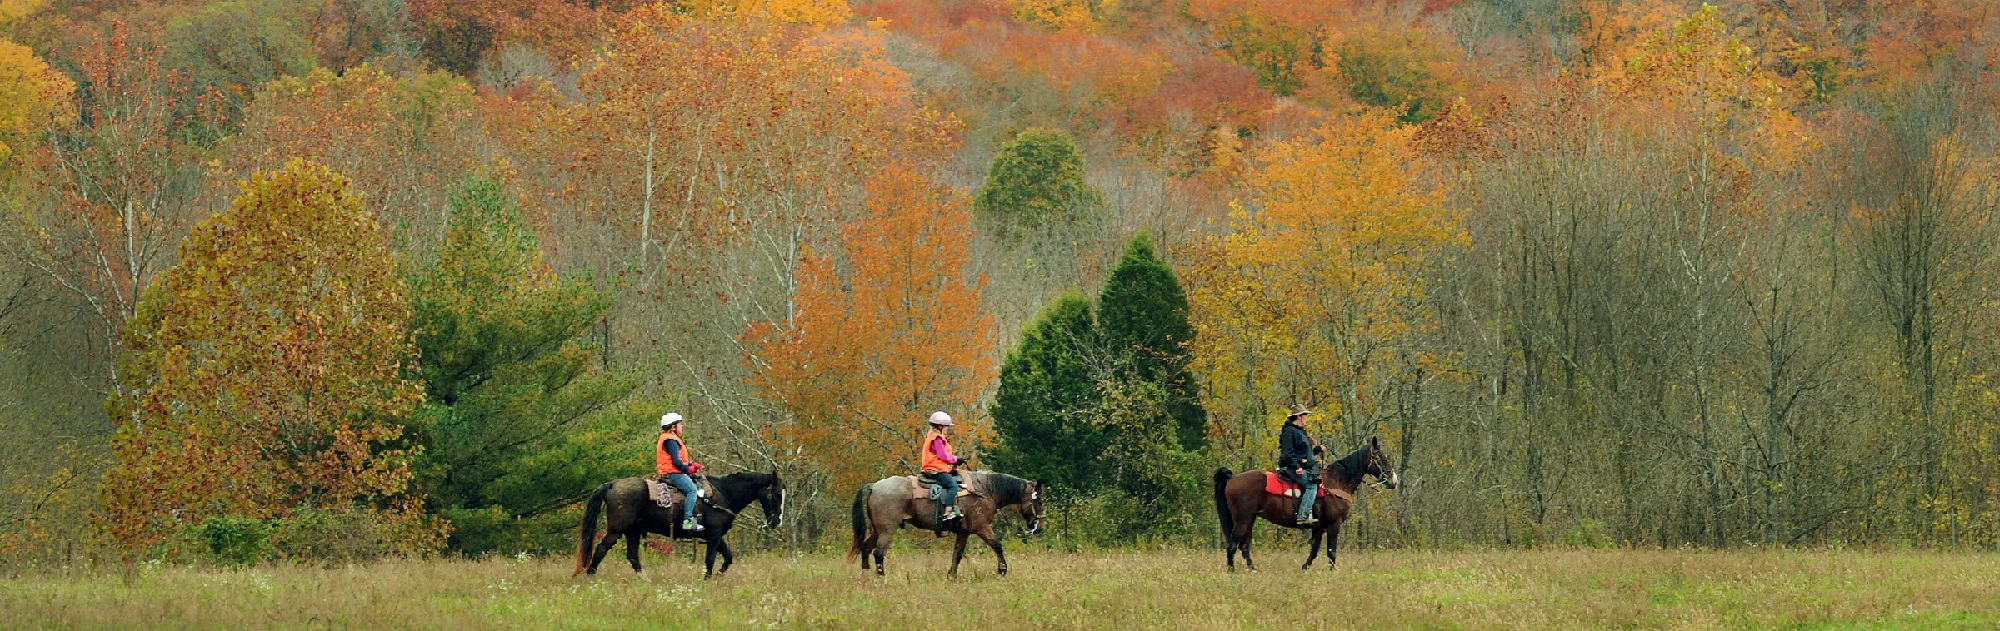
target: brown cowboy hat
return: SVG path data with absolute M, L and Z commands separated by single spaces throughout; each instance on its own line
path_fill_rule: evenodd
M 1313 411 L 1303 404 L 1294 404 L 1291 409 L 1291 412 L 1288 419 L 1311 414 Z

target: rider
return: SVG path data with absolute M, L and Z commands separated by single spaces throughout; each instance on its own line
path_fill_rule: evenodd
M 1318 522 L 1313 510 L 1320 481 L 1319 465 L 1314 456 L 1324 452 L 1323 447 L 1311 440 L 1304 427 L 1305 418 L 1312 411 L 1302 404 L 1295 404 L 1281 432 L 1278 465 L 1279 470 L 1288 474 L 1293 480 L 1301 485 L 1301 497 L 1295 517 L 1300 526 Z
M 961 486 L 956 474 L 956 467 L 964 462 L 953 454 L 947 436 L 950 427 L 954 425 L 952 418 L 945 411 L 935 411 L 928 418 L 931 427 L 925 436 L 921 450 L 921 474 L 943 487 L 944 512 L 940 521 L 951 521 L 959 518 L 960 514 L 954 502 Z
M 670 411 L 661 418 L 662 435 L 656 447 L 656 466 L 662 480 L 675 486 L 684 495 L 682 530 L 692 532 L 700 532 L 706 528 L 695 519 L 697 488 L 690 475 L 702 471 L 703 465 L 693 461 L 682 433 L 682 415 Z

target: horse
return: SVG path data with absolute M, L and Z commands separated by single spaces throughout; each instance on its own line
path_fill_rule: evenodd
M 1312 536 L 1308 557 L 1301 569 L 1309 569 L 1317 557 L 1322 536 L 1326 538 L 1326 552 L 1331 568 L 1335 563 L 1340 524 L 1350 516 L 1353 499 L 1365 475 L 1375 476 L 1385 488 L 1395 489 L 1400 480 L 1375 438 L 1371 437 L 1364 446 L 1323 468 L 1327 495 L 1319 499 L 1314 509 L 1319 521 L 1311 525 L 1300 525 L 1295 518 L 1299 499 L 1265 492 L 1266 473 L 1258 470 L 1233 475 L 1227 467 L 1219 468 L 1214 473 L 1215 500 L 1222 530 L 1226 540 L 1228 569 L 1235 571 L 1234 557 L 1240 549 L 1246 565 L 1252 572 L 1256 569 L 1249 553 L 1254 522 L 1260 516 L 1275 525 L 1293 529 L 1312 528 Z
M 769 528 L 776 528 L 781 522 L 785 488 L 777 473 L 742 472 L 708 478 L 714 496 L 702 499 L 697 515 L 705 529 L 694 533 L 680 529 L 681 508 L 663 509 L 651 498 L 644 478 L 624 478 L 604 483 L 589 496 L 581 523 L 576 574 L 594 574 L 618 537 L 623 536 L 626 542 L 626 555 L 636 573 L 641 571 L 639 544 L 646 534 L 653 533 L 684 540 L 699 540 L 707 546 L 705 580 L 718 572 L 715 565 L 718 553 L 724 558 L 721 571 L 725 573 L 733 563 L 733 554 L 724 538 L 732 526 L 738 513 L 754 502 L 760 503 Z M 606 513 L 606 535 L 591 554 L 591 547 L 599 514 Z
M 969 535 L 978 535 L 998 556 L 998 573 L 1004 576 L 1009 571 L 1001 543 L 991 526 L 1000 509 L 1018 505 L 1018 512 L 1030 525 L 1029 534 L 1038 533 L 1044 525 L 1042 483 L 1005 474 L 985 471 L 963 472 L 965 486 L 974 493 L 956 499 L 962 517 L 950 523 L 940 523 L 934 498 L 914 498 L 911 476 L 889 477 L 864 486 L 857 491 L 851 507 L 853 542 L 848 554 L 848 562 L 860 557 L 862 570 L 869 569 L 871 554 L 876 575 L 884 575 L 884 555 L 896 530 L 905 525 L 942 534 L 948 532 L 957 534 L 949 577 L 956 580 Z

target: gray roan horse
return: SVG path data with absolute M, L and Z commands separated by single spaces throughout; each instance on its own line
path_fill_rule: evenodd
M 950 532 L 957 535 L 949 577 L 955 578 L 965 551 L 968 535 L 978 535 L 998 556 L 998 574 L 1005 575 L 1008 569 L 1000 541 L 993 529 L 993 521 L 1001 508 L 1018 505 L 1021 516 L 1030 524 L 1030 535 L 1043 528 L 1042 484 L 1010 475 L 984 471 L 960 472 L 971 495 L 958 497 L 956 503 L 963 517 L 948 524 L 940 524 L 935 501 L 930 498 L 915 498 L 911 476 L 890 477 L 862 487 L 856 494 L 852 507 L 853 542 L 848 555 L 850 561 L 859 556 L 863 570 L 869 568 L 871 559 L 877 575 L 884 575 L 883 558 L 896 530 L 905 525 L 940 533 Z
M 718 553 L 724 558 L 721 571 L 726 572 L 733 562 L 733 554 L 724 539 L 739 512 L 755 501 L 760 504 L 766 518 L 766 527 L 777 527 L 782 519 L 784 485 L 776 473 L 743 472 L 708 478 L 714 492 L 713 497 L 703 499 L 699 517 L 705 529 L 699 532 L 685 532 L 680 527 L 681 508 L 662 509 L 650 498 L 644 478 L 624 478 L 602 484 L 589 497 L 581 524 L 576 573 L 593 574 L 616 540 L 622 536 L 626 542 L 626 554 L 635 572 L 641 571 L 639 545 L 645 534 L 654 533 L 678 539 L 698 540 L 707 545 L 705 579 L 717 572 L 715 564 Z M 590 553 L 599 512 L 606 512 L 606 537 Z
M 1387 488 L 1396 488 L 1399 478 L 1375 438 L 1371 437 L 1366 445 L 1322 468 L 1323 482 L 1328 493 L 1313 506 L 1318 523 L 1302 526 L 1295 519 L 1298 499 L 1266 492 L 1266 472 L 1256 471 L 1234 474 L 1226 467 L 1214 472 L 1215 498 L 1221 526 L 1227 545 L 1227 563 L 1230 570 L 1235 570 L 1235 555 L 1240 550 L 1246 565 L 1254 572 L 1255 568 L 1250 552 L 1252 533 L 1256 518 L 1261 517 L 1277 526 L 1312 529 L 1309 555 L 1301 569 L 1309 568 L 1318 555 L 1321 539 L 1325 536 L 1329 567 L 1334 563 L 1341 522 L 1349 517 L 1353 499 L 1365 475 L 1375 476 Z

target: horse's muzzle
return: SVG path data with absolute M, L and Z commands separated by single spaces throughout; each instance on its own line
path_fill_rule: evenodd
M 1383 480 L 1383 486 L 1387 489 L 1394 489 L 1398 487 L 1400 482 L 1398 473 L 1393 470 L 1389 472 L 1387 479 Z

